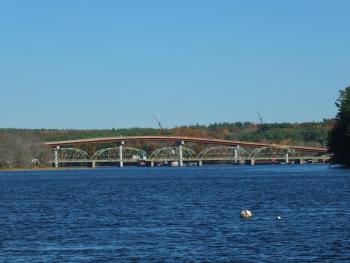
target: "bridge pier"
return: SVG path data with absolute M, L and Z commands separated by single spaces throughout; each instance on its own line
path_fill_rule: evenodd
M 325 164 L 326 162 L 327 161 L 323 158 L 322 158 L 318 160 L 319 162 L 320 163 Z
M 151 167 L 154 167 L 154 161 L 151 161 Z
M 234 153 L 234 161 L 237 165 L 238 159 L 238 151 L 239 145 L 235 148 Z
M 59 166 L 58 153 L 60 146 L 57 146 L 54 151 L 54 162 L 55 168 L 58 168 Z
M 178 146 L 179 152 L 179 166 L 182 167 L 183 167 L 183 151 L 182 147 L 184 146 L 182 146 L 184 143 L 184 141 L 177 141 L 176 144 Z
M 289 154 L 287 153 L 286 152 L 285 159 L 286 164 L 289 164 Z
M 251 166 L 255 165 L 255 160 L 253 159 L 247 159 L 245 162 L 246 165 L 251 165 Z
M 123 149 L 124 141 L 121 141 L 119 147 L 119 154 L 120 160 L 119 164 L 122 169 L 124 165 L 123 162 Z
M 203 165 L 202 160 L 199 160 L 198 162 L 198 166 L 202 166 Z
M 295 164 L 304 164 L 304 159 L 300 158 L 301 159 L 296 159 L 295 162 Z
M 92 163 L 92 168 L 96 168 L 96 161 L 93 160 Z
M 182 147 L 180 144 L 179 149 L 179 157 L 180 161 L 179 164 L 181 168 L 183 165 L 183 156 Z

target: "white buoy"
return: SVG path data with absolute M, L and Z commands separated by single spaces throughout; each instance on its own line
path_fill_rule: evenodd
M 281 216 L 277 216 L 277 220 L 281 220 L 283 218 Z
M 251 211 L 247 210 L 242 210 L 240 213 L 240 217 L 244 219 L 250 219 L 252 216 L 253 215 Z

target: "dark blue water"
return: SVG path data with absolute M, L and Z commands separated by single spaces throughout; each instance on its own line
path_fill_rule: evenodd
M 0 262 L 190 262 L 350 262 L 350 171 L 331 169 L 324 165 L 308 165 L 300 166 L 286 165 L 282 166 L 212 166 L 189 168 L 139 168 L 51 171 L 13 172 L 0 172 Z M 239 218 L 240 209 L 248 208 L 255 214 L 251 220 L 246 221 Z M 283 219 L 277 220 L 277 215 Z

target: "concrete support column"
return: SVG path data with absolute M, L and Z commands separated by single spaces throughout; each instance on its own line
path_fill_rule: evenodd
M 183 165 L 183 156 L 182 147 L 180 144 L 179 149 L 179 166 L 182 167 Z
M 240 146 L 239 145 L 235 148 L 234 153 L 234 162 L 237 163 L 238 161 L 238 150 Z
M 54 162 L 55 168 L 58 168 L 59 166 L 58 153 L 60 146 L 57 146 L 54 151 Z
M 92 168 L 96 168 L 96 161 L 93 160 L 92 163 Z
M 198 162 L 198 166 L 202 166 L 203 165 L 202 160 L 199 160 Z
M 289 162 L 289 154 L 287 153 L 285 157 L 285 161 L 287 165 Z
M 151 167 L 154 167 L 154 161 L 151 161 Z
M 119 147 L 120 164 L 121 169 L 124 165 L 123 164 L 123 149 L 124 141 L 121 141 Z
M 177 144 L 179 151 L 179 166 L 182 167 L 183 167 L 183 155 L 182 146 L 184 143 L 184 141 L 179 141 L 175 144 Z

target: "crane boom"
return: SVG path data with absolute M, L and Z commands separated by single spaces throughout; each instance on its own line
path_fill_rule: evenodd
M 163 129 L 162 125 L 158 118 L 153 114 L 152 115 L 152 116 L 157 123 L 160 129 Z
M 258 116 L 259 118 L 260 124 L 263 124 L 263 120 L 261 115 L 259 111 L 257 111 Z

